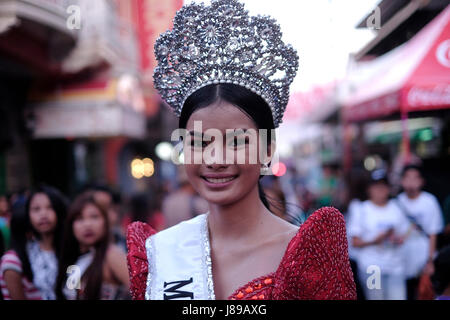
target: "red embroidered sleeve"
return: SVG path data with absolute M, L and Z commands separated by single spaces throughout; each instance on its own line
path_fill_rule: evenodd
M 127 233 L 127 246 L 128 250 L 127 257 L 128 267 L 130 279 L 130 291 L 131 297 L 135 300 L 145 300 L 145 295 L 146 283 L 148 272 L 148 263 L 145 245 L 145 242 L 148 237 L 156 233 L 154 229 L 147 224 L 142 222 L 134 222 L 128 226 Z
M 312 214 L 301 227 L 300 231 L 287 249 L 288 253 L 277 273 L 275 285 L 272 298 L 278 300 L 296 300 L 300 299 L 319 300 L 333 300 L 356 299 L 356 289 L 348 255 L 348 245 L 344 217 L 337 209 L 330 207 L 323 207 Z

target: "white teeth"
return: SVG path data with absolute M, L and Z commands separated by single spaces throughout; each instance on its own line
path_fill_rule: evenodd
M 227 178 L 205 178 L 208 182 L 213 183 L 225 183 L 230 181 L 234 179 L 234 177 L 231 177 Z

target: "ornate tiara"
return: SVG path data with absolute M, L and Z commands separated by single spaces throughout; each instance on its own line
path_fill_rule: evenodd
M 161 34 L 155 44 L 155 53 L 158 64 L 154 72 L 154 84 L 161 96 L 179 117 L 185 101 L 193 93 L 204 86 L 221 83 L 231 83 L 245 87 L 262 97 L 271 107 L 275 128 L 280 124 L 289 99 L 289 87 L 294 79 L 298 69 L 298 55 L 293 46 L 282 43 L 280 27 L 275 20 L 267 16 L 249 16 L 248 12 L 238 0 L 213 0 L 210 6 L 195 3 L 182 7 L 175 16 L 173 29 Z

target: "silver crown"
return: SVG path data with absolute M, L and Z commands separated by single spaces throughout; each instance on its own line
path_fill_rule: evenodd
M 298 69 L 298 55 L 293 46 L 282 43 L 280 27 L 275 20 L 267 16 L 249 16 L 248 12 L 238 0 L 213 0 L 210 6 L 195 3 L 182 7 L 175 16 L 173 30 L 161 34 L 155 44 L 155 53 L 158 64 L 154 72 L 154 85 L 163 98 L 179 117 L 185 101 L 193 93 L 204 86 L 221 83 L 231 83 L 245 87 L 262 97 L 272 109 L 275 128 L 280 124 L 289 99 L 289 87 L 294 79 Z

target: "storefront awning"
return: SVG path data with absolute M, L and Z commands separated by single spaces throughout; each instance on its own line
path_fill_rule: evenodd
M 60 138 L 100 138 L 121 137 L 142 138 L 146 131 L 146 121 L 142 95 L 139 88 L 125 76 L 120 79 L 113 79 L 91 82 L 76 86 L 64 88 L 44 97 L 34 97 L 31 108 L 34 120 L 33 137 L 37 139 Z
M 366 62 L 359 62 L 352 65 L 344 85 L 344 92 L 341 96 L 341 102 L 343 106 L 343 116 L 346 121 L 361 121 L 382 118 L 400 112 L 410 112 L 437 109 L 450 108 L 450 4 L 445 10 L 418 33 L 408 42 L 386 54 L 374 60 Z
M 68 6 L 71 4 L 76 4 L 79 2 L 75 0 L 68 1 L 66 0 L 2 0 L 0 3 L 0 19 L 14 19 L 18 20 L 27 19 L 46 26 L 66 35 L 75 38 L 77 34 L 77 30 L 72 30 L 67 27 L 67 23 L 68 15 L 66 11 Z M 4 28 L 5 31 L 8 28 Z

